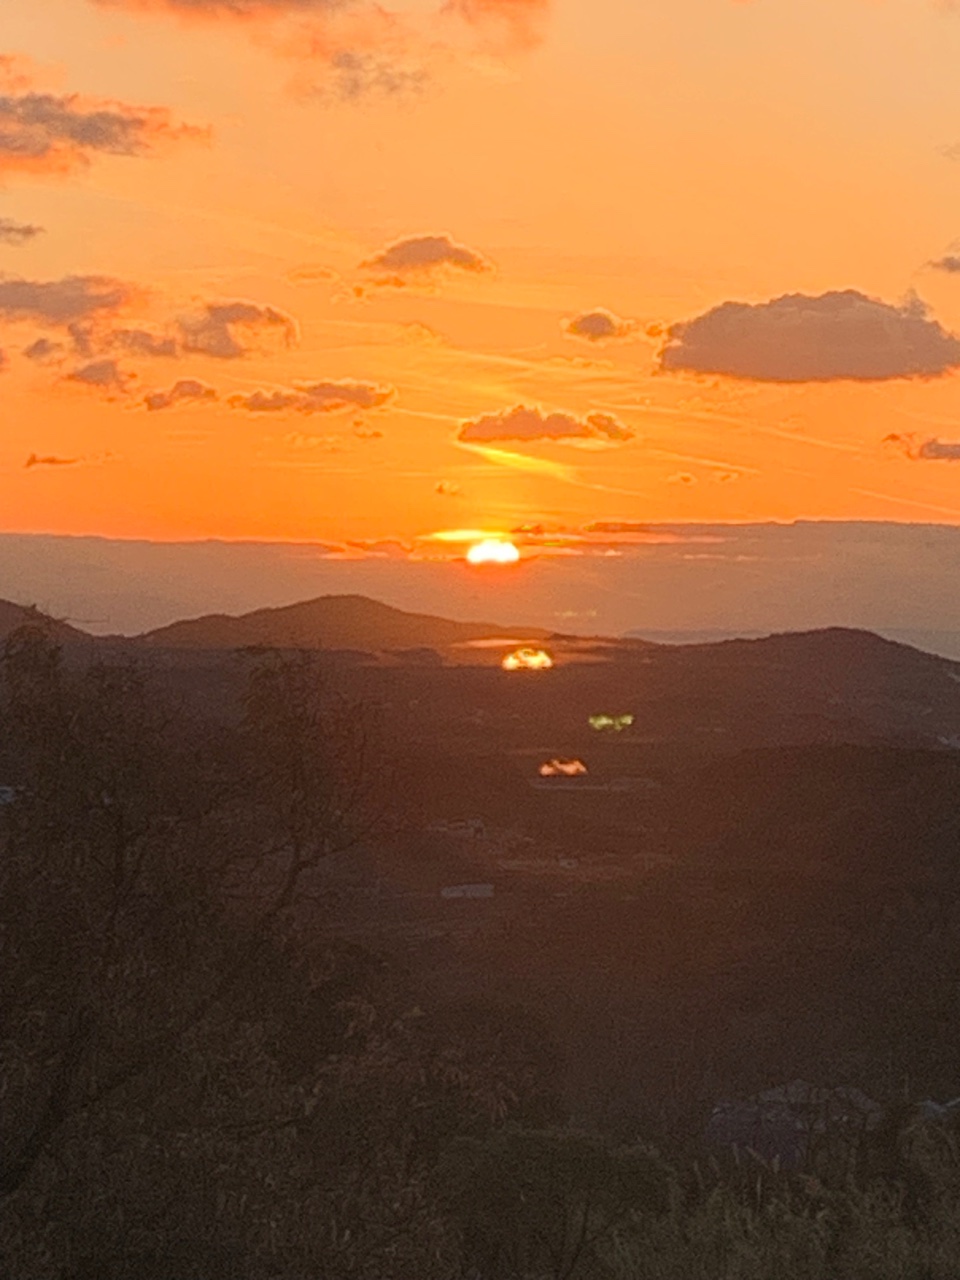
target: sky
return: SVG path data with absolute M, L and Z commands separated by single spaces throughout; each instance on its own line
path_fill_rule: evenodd
M 524 556 L 568 575 L 570 612 L 591 613 L 578 582 L 648 560 L 657 525 L 785 524 L 806 521 L 960 526 L 960 5 L 943 0 L 401 0 L 382 6 L 364 0 L 3 0 L 0 96 L 0 526 L 24 552 L 0 588 L 25 593 L 33 535 L 170 543 L 309 544 L 343 583 L 391 573 L 414 593 L 417 566 L 446 565 L 486 533 L 513 538 Z

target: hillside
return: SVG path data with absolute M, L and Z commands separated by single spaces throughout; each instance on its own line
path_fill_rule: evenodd
M 143 635 L 140 640 L 153 647 L 201 650 L 227 650 L 258 646 L 293 649 L 312 648 L 382 652 L 394 650 L 441 649 L 479 639 L 516 636 L 518 630 L 486 623 L 464 623 L 403 611 L 360 595 L 326 596 L 284 607 L 262 609 L 240 616 L 214 615 L 178 622 Z M 524 628 L 520 634 L 526 638 L 540 638 L 547 633 Z
M 93 638 L 78 629 L 57 620 L 48 618 L 39 610 L 32 606 L 24 606 L 0 599 L 0 641 L 5 640 L 8 635 L 19 627 L 32 622 L 46 622 L 59 642 L 63 644 L 90 643 Z

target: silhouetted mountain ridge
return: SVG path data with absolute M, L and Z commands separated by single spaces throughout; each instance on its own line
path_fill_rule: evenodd
M 443 648 L 485 638 L 544 638 L 546 631 L 534 628 L 509 628 L 494 624 L 453 621 L 438 617 L 407 612 L 360 595 L 326 596 L 278 608 L 267 608 L 238 616 L 214 615 L 178 622 L 145 634 L 140 640 L 154 648 L 235 649 L 248 647 L 350 649 L 381 651 Z

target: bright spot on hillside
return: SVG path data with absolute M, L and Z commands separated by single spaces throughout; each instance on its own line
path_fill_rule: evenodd
M 635 717 L 631 714 L 625 714 L 616 716 L 604 715 L 597 715 L 589 717 L 589 722 L 592 728 L 597 731 L 611 731 L 619 733 L 633 725 Z
M 489 538 L 472 545 L 467 552 L 466 559 L 472 565 L 507 565 L 517 563 L 520 559 L 520 552 L 513 542 L 503 539 Z
M 555 758 L 541 765 L 539 771 L 540 777 L 574 777 L 586 775 L 588 771 L 587 767 L 580 759 L 567 760 Z
M 502 661 L 501 665 L 504 671 L 515 671 L 519 670 L 536 671 L 548 670 L 554 666 L 553 658 L 543 649 L 521 648 L 506 655 Z

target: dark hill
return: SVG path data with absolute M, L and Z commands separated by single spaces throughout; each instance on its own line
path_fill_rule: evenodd
M 49 617 L 33 606 L 23 606 L 4 600 L 0 600 L 0 641 L 4 640 L 11 632 L 22 626 L 32 623 L 41 623 L 49 627 L 56 639 L 62 644 L 90 643 L 93 638 L 87 634 L 65 623 Z
M 488 637 L 512 637 L 518 630 L 490 624 L 456 622 L 436 617 L 406 612 L 359 595 L 327 596 L 285 607 L 264 609 L 240 616 L 212 615 L 173 624 L 146 634 L 141 640 L 154 647 L 165 648 L 230 650 L 255 646 L 292 649 L 317 648 L 377 652 L 395 650 L 440 649 Z M 525 629 L 519 634 L 532 638 L 543 636 L 545 632 Z

